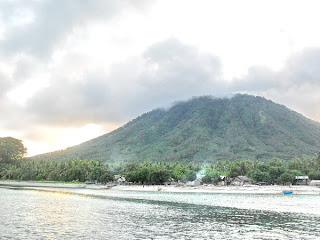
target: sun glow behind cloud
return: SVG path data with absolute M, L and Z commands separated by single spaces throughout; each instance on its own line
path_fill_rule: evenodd
M 106 123 L 101 125 L 95 124 L 88 124 L 79 128 L 76 127 L 72 128 L 51 128 L 41 127 L 35 131 L 44 133 L 42 134 L 36 132 L 34 136 L 28 136 L 29 139 L 34 139 L 34 141 L 24 141 L 24 144 L 28 146 L 28 155 L 31 156 L 39 153 L 39 148 L 41 148 L 41 151 L 48 152 L 64 149 L 71 146 L 79 144 L 93 138 L 100 136 L 102 133 L 109 132 L 121 126 L 117 124 L 111 124 Z

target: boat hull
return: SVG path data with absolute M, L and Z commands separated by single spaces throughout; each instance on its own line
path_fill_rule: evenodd
M 283 191 L 283 194 L 292 194 L 294 192 L 292 191 Z

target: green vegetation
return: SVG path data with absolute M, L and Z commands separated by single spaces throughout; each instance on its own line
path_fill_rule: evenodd
M 5 164 L 0 164 L 0 178 L 8 180 L 41 181 L 59 181 L 68 182 L 76 180 L 81 182 L 88 181 L 107 182 L 112 181 L 114 175 L 125 176 L 126 181 L 135 183 L 146 184 L 162 184 L 168 180 L 185 182 L 195 180 L 197 174 L 202 170 L 205 176 L 202 179 L 204 183 L 215 183 L 220 181 L 220 176 L 234 177 L 239 176 L 247 176 L 258 182 L 275 183 L 280 184 L 294 181 L 295 176 L 307 175 L 312 179 L 320 179 L 319 165 L 316 159 L 294 159 L 289 161 L 285 161 L 275 158 L 265 162 L 245 160 L 229 161 L 219 161 L 214 163 L 198 164 L 185 164 L 178 162 L 171 163 L 161 162 L 130 162 L 121 164 L 117 166 L 111 165 L 95 160 L 81 160 L 77 159 L 73 160 L 56 161 L 52 160 L 39 160 L 37 161 L 28 159 L 20 160 Z
M 209 163 L 221 160 L 267 160 L 275 157 L 286 160 L 296 158 L 313 158 L 320 148 L 320 124 L 308 119 L 286 107 L 260 97 L 245 95 L 237 95 L 232 98 L 217 99 L 210 97 L 199 97 L 186 102 L 179 103 L 167 110 L 154 110 L 141 116 L 112 132 L 79 145 L 65 150 L 33 157 L 33 159 L 52 160 L 85 159 L 92 159 L 110 163 L 129 162 L 137 161 L 156 162 Z
M 135 183 L 148 184 L 161 184 L 168 181 L 170 178 L 174 181 L 192 181 L 196 179 L 196 173 L 201 170 L 200 165 L 196 164 L 182 164 L 177 162 L 175 163 L 165 163 L 161 162 L 155 163 L 144 163 L 134 162 L 132 163 L 127 163 L 119 167 L 118 171 L 125 175 L 127 181 Z
M 108 165 L 99 161 L 93 160 L 79 160 L 79 159 L 63 161 L 55 161 L 23 159 L 23 157 L 27 150 L 24 146 L 21 140 L 10 137 L 3 138 L 0 138 L 0 179 L 24 180 L 43 181 L 43 180 L 50 181 L 61 181 L 66 182 L 76 180 L 84 182 L 86 180 L 95 180 L 101 182 L 107 182 L 112 180 L 113 176 L 108 168 Z
M 48 160 L 41 160 L 37 161 L 28 159 L 24 159 L 5 164 L 0 164 L 0 178 L 7 180 L 36 181 L 61 181 L 65 182 L 76 181 L 82 182 L 87 181 L 95 181 L 104 183 L 114 180 L 113 175 L 125 176 L 127 181 L 136 183 L 149 184 L 162 184 L 171 178 L 177 181 L 180 180 L 186 181 L 196 179 L 196 173 L 200 170 L 200 166 L 191 164 L 183 165 L 179 163 L 172 163 L 174 164 L 160 162 L 158 163 L 145 163 L 133 162 L 110 168 L 107 164 L 94 160 L 81 160 L 77 159 L 73 160 L 58 161 Z
M 67 182 L 75 180 L 82 182 L 89 180 L 97 181 L 102 182 L 108 182 L 112 180 L 113 176 L 107 165 L 105 165 L 98 161 L 92 160 L 80 160 L 76 159 L 74 160 L 62 161 L 56 162 L 58 161 L 39 160 L 41 161 L 28 160 L 24 160 L 16 161 L 13 163 L 4 165 L 0 173 L 0 177 L 3 179 L 7 179 L 35 181 L 60 181 Z
M 8 144 L 1 149 L 2 156 L 8 156 L 7 152 L 11 152 L 5 161 L 0 161 L 0 178 L 8 180 L 41 181 L 58 181 L 69 182 L 75 180 L 81 182 L 87 181 L 108 182 L 114 180 L 114 175 L 125 176 L 128 182 L 144 184 L 162 184 L 168 181 L 180 181 L 185 182 L 195 180 L 197 173 L 204 173 L 203 183 L 215 183 L 219 181 L 221 175 L 229 177 L 244 176 L 248 176 L 258 182 L 276 183 L 280 183 L 294 182 L 295 176 L 302 175 L 308 175 L 312 179 L 320 179 L 320 152 L 317 157 L 312 159 L 300 159 L 296 158 L 288 161 L 273 158 L 268 161 L 261 161 L 241 160 L 231 161 L 227 160 L 201 164 L 200 163 L 162 162 L 128 162 L 119 164 L 109 165 L 107 163 L 95 160 L 78 160 L 80 159 L 58 161 L 52 160 L 41 160 L 23 159 L 23 154 L 26 150 L 20 140 L 9 138 L 5 138 L 6 142 L 19 144 Z
M 211 176 L 211 181 L 206 182 L 215 182 L 218 174 L 220 175 L 232 177 L 240 176 L 247 176 L 258 182 L 274 183 L 281 184 L 294 181 L 296 176 L 307 175 L 311 180 L 316 179 L 320 179 L 320 171 L 318 170 L 319 164 L 316 159 L 300 159 L 296 158 L 292 160 L 286 161 L 281 160 L 276 158 L 273 158 L 268 161 L 253 161 L 249 160 L 231 161 L 218 161 L 217 163 L 209 164 L 206 170 L 206 178 Z M 216 178 L 212 178 L 213 174 L 215 174 Z
M 10 137 L 4 137 L 0 138 L 0 163 L 7 163 L 20 159 L 26 154 L 27 150 L 24 146 L 21 140 Z

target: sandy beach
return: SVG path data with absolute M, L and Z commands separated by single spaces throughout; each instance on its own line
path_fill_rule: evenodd
M 275 186 L 277 185 L 267 186 L 248 185 L 240 186 L 215 186 L 213 185 L 189 186 L 161 185 L 117 185 L 112 187 L 113 190 L 126 191 L 145 191 L 164 192 L 199 193 L 223 193 L 238 194 L 242 193 L 251 194 L 278 194 L 285 190 L 293 191 L 293 194 L 297 194 L 301 195 L 305 194 L 310 195 L 320 195 L 320 187 L 316 186 L 281 186 L 283 185 Z M 86 185 L 81 183 L 52 183 L 30 182 L 0 181 L 0 186 L 7 187 L 17 187 L 40 188 L 65 188 L 74 189 L 86 186 L 86 189 L 90 189 L 97 190 L 102 189 L 109 190 L 106 189 L 107 185 L 93 184 Z
M 198 193 L 230 193 L 234 194 L 238 193 L 255 194 L 278 194 L 283 192 L 281 191 L 288 190 L 293 191 L 293 194 L 309 194 L 309 195 L 313 194 L 320 195 L 320 187 L 310 186 L 273 186 L 275 185 L 269 186 L 245 185 L 246 186 L 224 186 L 204 185 L 192 187 L 188 186 L 169 186 L 171 185 L 165 186 L 160 185 L 158 186 L 149 186 L 133 185 L 135 186 L 118 185 L 112 188 L 116 190 L 133 191 L 152 191 L 175 192 Z
M 0 188 L 1 186 L 14 187 L 28 187 L 33 188 L 31 187 L 38 188 L 36 187 L 47 188 L 76 188 L 86 184 L 80 183 L 66 183 L 42 182 L 37 182 L 19 181 L 0 181 Z

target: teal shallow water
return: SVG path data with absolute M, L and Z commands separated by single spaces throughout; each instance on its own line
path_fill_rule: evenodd
M 320 239 L 320 195 L 295 195 L 229 194 L 144 192 L 77 189 L 72 190 L 60 189 L 51 190 L 47 189 L 7 188 L 0 188 L 0 239 Z

